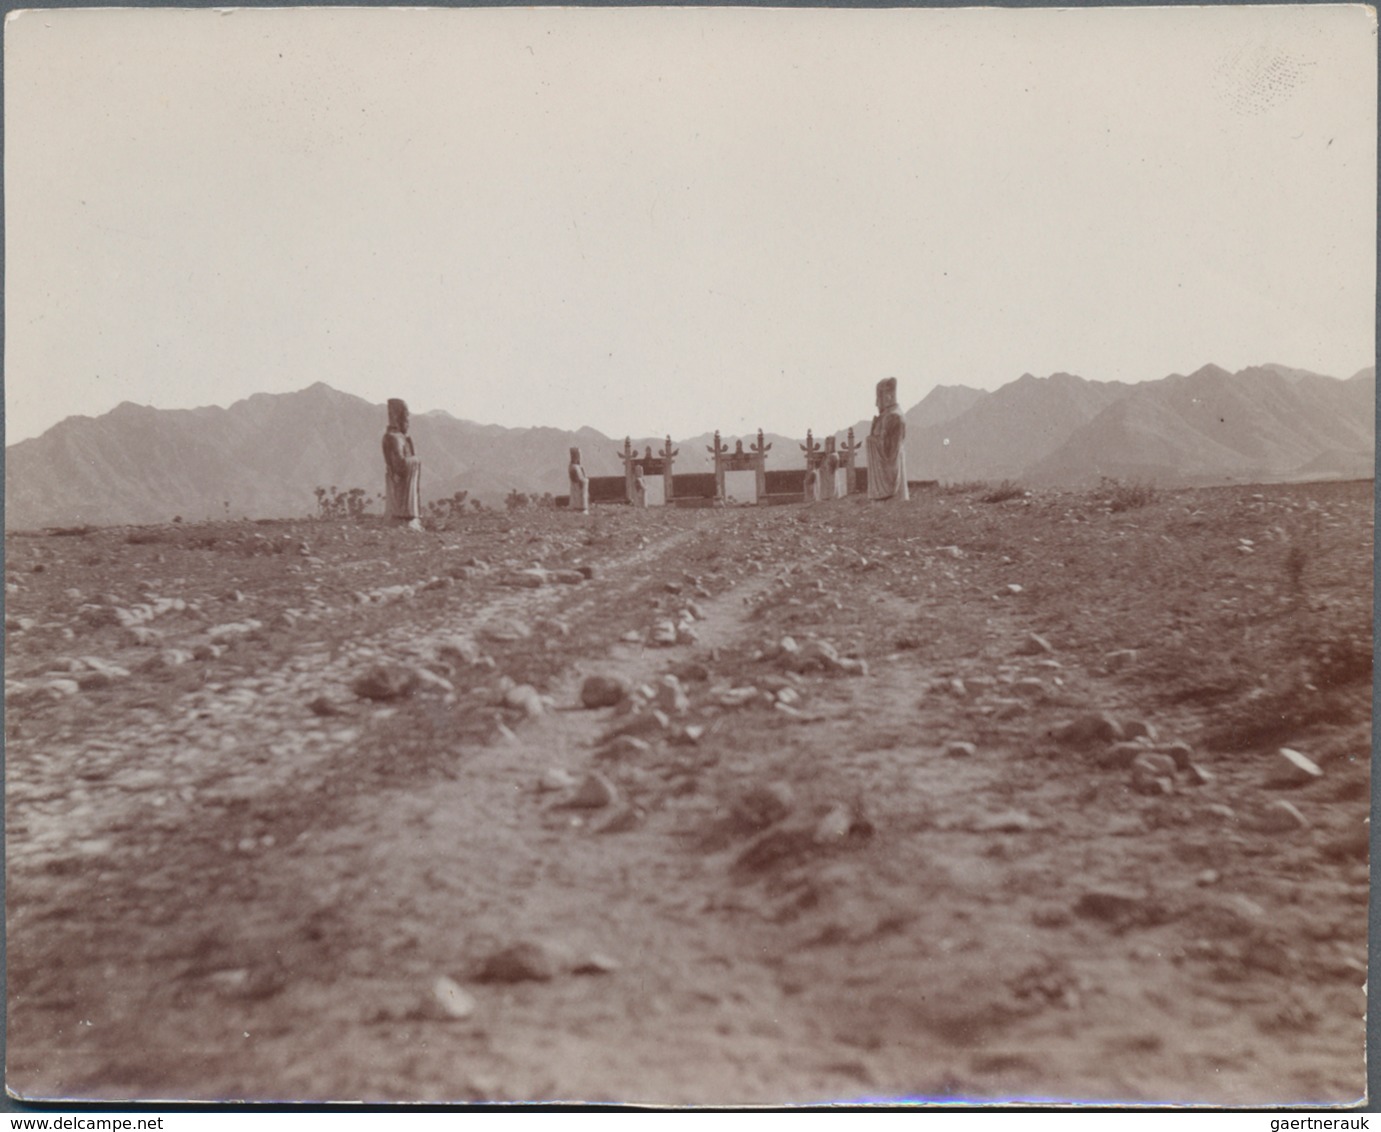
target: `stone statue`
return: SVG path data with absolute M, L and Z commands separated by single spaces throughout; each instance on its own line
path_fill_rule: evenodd
M 388 404 L 389 423 L 382 440 L 382 447 L 386 470 L 386 495 L 387 517 L 394 522 L 406 524 L 410 529 L 421 530 L 421 511 L 420 488 L 421 460 L 416 456 L 413 439 L 408 435 L 410 416 L 406 403 L 400 399 L 389 399 Z
M 568 467 L 568 474 L 570 490 L 569 510 L 588 513 L 590 505 L 588 474 L 581 464 L 581 455 L 579 447 L 571 447 L 570 452 L 570 461 Z
M 639 463 L 633 466 L 633 492 L 632 505 L 636 508 L 647 508 L 646 486 L 643 465 Z
M 836 489 L 840 464 L 840 456 L 832 447 L 827 449 L 823 463 L 820 469 L 820 496 L 822 500 L 832 500 L 838 497 Z
M 876 403 L 879 414 L 873 418 L 870 434 L 867 439 L 868 493 L 870 499 L 880 501 L 907 501 L 909 496 L 906 478 L 904 443 L 906 432 L 905 420 L 898 406 L 896 378 L 886 378 L 878 383 L 876 389 Z
M 820 486 L 820 470 L 816 467 L 810 467 L 805 474 L 803 486 L 803 498 L 805 503 L 810 504 L 820 502 L 821 493 Z

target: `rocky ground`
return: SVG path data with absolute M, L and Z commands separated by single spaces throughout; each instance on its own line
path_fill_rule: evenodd
M 1022 494 L 978 488 L 928 492 L 899 508 L 845 500 L 806 508 L 474 515 L 421 534 L 350 522 L 226 523 L 7 535 L 6 774 L 9 1089 L 27 1098 L 642 1102 L 667 1105 L 1036 1098 L 1252 1105 L 1355 1102 L 1363 1093 L 1371 686 L 1371 483 L 1183 491 Z

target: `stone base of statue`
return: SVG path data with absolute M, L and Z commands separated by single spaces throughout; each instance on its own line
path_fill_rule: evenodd
M 724 497 L 726 503 L 751 505 L 758 503 L 758 476 L 755 470 L 745 470 L 741 471 L 724 471 Z

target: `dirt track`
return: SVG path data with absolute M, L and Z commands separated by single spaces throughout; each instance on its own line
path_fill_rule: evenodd
M 807 509 L 482 515 L 424 535 L 341 523 L 210 524 L 8 539 L 7 819 L 10 1089 L 30 1098 L 612 1101 L 664 1104 L 775 1104 L 870 1099 L 1059 1099 L 1230 1104 L 1355 1102 L 1362 1094 L 1370 744 L 1371 484 L 1171 492 L 1125 512 L 1098 495 L 1048 494 L 986 504 L 978 492 L 932 493 L 899 510 L 842 501 Z M 595 672 L 649 686 L 678 673 L 686 710 L 581 710 L 582 679 Z M 392 700 L 359 697 L 351 685 L 379 663 L 440 676 Z M 1066 735 L 1062 725 L 1102 712 L 1140 745 Z M 1282 746 L 1302 751 L 1322 773 L 1301 785 L 1273 785 Z M 594 577 L 532 588 L 507 584 L 533 564 Z M 591 770 L 615 789 L 607 806 L 568 806 Z M 661 619 L 691 625 L 698 640 L 660 648 L 650 640 Z M 1180 742 L 1179 766 L 1155 775 L 1128 764 Z M 511 681 L 547 697 L 541 715 L 503 703 Z M 526 944 L 527 965 L 501 962 L 511 945 Z

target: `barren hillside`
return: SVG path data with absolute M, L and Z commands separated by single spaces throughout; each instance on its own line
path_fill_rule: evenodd
M 7 558 L 8 1087 L 27 1098 L 342 1099 L 385 1101 L 577 1100 L 719 1105 L 922 1098 L 945 1101 L 1032 1098 L 1251 1105 L 1353 1102 L 1363 1094 L 1371 678 L 1371 483 L 1153 492 L 930 492 L 899 508 L 844 500 L 811 508 L 474 515 L 422 534 L 347 522 L 203 523 L 10 537 Z

